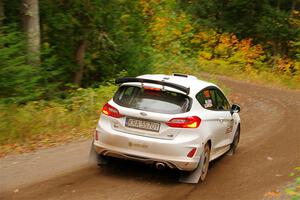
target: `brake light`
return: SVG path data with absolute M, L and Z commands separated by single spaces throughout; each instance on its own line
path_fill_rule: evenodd
M 144 86 L 144 89 L 147 90 L 157 91 L 161 91 L 161 89 L 160 88 L 156 88 Z
M 171 127 L 182 128 L 195 128 L 199 127 L 200 123 L 201 123 L 201 119 L 199 117 L 195 116 L 190 116 L 192 117 L 180 118 L 174 118 L 167 122 L 166 124 Z
M 115 118 L 119 118 L 123 116 L 124 115 L 121 115 L 117 109 L 110 105 L 111 104 L 106 103 L 103 107 L 102 109 L 102 113 L 108 116 L 115 117 Z

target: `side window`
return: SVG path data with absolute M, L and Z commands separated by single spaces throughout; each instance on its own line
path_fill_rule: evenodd
M 214 102 L 214 95 L 213 97 L 212 93 L 210 89 L 206 89 L 204 90 L 199 93 L 198 93 L 196 97 L 199 102 L 204 108 L 212 110 L 216 109 L 214 107 L 213 100 Z
M 209 88 L 211 89 L 206 89 L 197 94 L 196 98 L 203 107 L 210 110 L 229 110 L 230 108 L 230 106 L 227 100 L 221 91 L 216 88 Z
M 213 109 L 216 110 L 221 110 L 219 109 L 220 107 L 219 103 L 218 105 L 219 101 L 219 98 L 215 89 L 210 89 L 210 91 L 213 101 Z
M 121 103 L 124 107 L 124 105 L 128 105 L 132 100 L 134 93 L 136 87 L 131 86 L 127 87 L 126 86 L 122 87 L 121 88 L 118 92 L 118 94 L 116 94 L 116 96 L 120 102 L 121 98 L 122 99 L 122 103 Z
M 216 98 L 217 110 L 229 110 L 230 108 L 230 106 L 226 98 L 222 92 L 220 90 L 216 89 L 215 88 Z

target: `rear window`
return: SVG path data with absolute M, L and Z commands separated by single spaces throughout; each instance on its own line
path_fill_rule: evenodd
M 138 109 L 139 110 L 148 111 L 167 114 L 177 114 L 187 112 L 190 108 L 191 101 L 189 97 L 183 94 L 178 93 L 169 91 L 160 91 L 145 89 L 135 86 L 121 86 L 116 93 L 113 99 L 118 105 L 130 108 Z

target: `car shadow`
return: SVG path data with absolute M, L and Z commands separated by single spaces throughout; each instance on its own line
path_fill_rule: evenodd
M 166 168 L 162 170 L 159 170 L 154 167 L 154 165 L 145 164 L 140 162 L 124 160 L 115 158 L 109 158 L 109 161 L 107 165 L 103 165 L 99 167 L 99 173 L 101 173 L 101 175 L 110 176 L 115 176 L 113 177 L 128 179 L 128 178 L 133 179 L 137 181 L 146 181 L 153 182 L 153 183 L 157 182 L 165 184 L 176 184 L 178 179 L 179 179 L 180 174 L 181 173 L 177 170 Z
M 102 175 L 125 179 L 133 179 L 137 181 L 144 181 L 169 185 L 183 184 L 178 181 L 180 177 L 181 173 L 179 170 L 166 168 L 162 170 L 156 169 L 154 165 L 148 165 L 140 162 L 124 160 L 115 158 L 109 158 L 109 162 L 107 165 L 103 165 L 99 167 L 99 173 Z M 220 163 L 227 157 L 226 154 L 210 162 L 209 171 L 213 171 L 216 168 L 218 168 Z

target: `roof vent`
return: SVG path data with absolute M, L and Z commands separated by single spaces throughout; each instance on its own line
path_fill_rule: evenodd
M 197 77 L 190 75 L 183 74 L 177 73 L 173 73 L 173 76 L 182 77 L 191 79 L 195 79 L 196 81 Z

